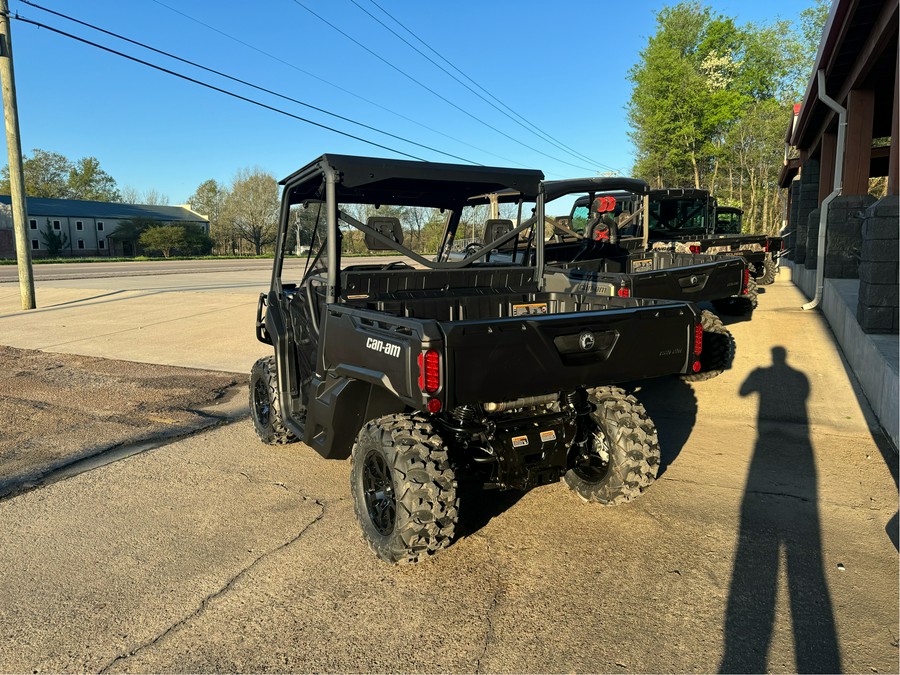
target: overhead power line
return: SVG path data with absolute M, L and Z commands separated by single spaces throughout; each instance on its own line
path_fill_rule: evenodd
M 478 164 L 472 160 L 467 159 L 383 130 L 297 99 L 255 84 L 173 54 L 70 16 L 41 6 L 29 0 L 20 0 L 24 3 L 46 12 L 102 33 L 194 67 L 249 87 L 330 116 L 424 149 L 444 155 L 467 163 Z
M 392 63 L 311 9 L 300 0 L 293 0 L 293 2 L 345 37 L 352 42 L 405 77 L 418 85 L 452 107 L 504 137 L 536 153 L 553 160 L 573 167 L 592 172 L 594 169 L 572 163 L 546 153 L 525 143 L 495 127 L 452 101 Z
M 374 0 L 369 0 L 372 4 L 425 47 L 484 93 L 482 94 L 422 51 L 360 4 L 357 0 L 350 0 L 355 6 L 432 64 L 482 100 L 518 125 L 561 150 L 599 167 L 614 170 L 614 168 L 592 159 L 584 154 L 564 144 L 529 121 L 467 75 L 445 57 L 435 50 L 410 29 L 397 19 Z M 484 94 L 490 97 L 493 101 L 488 99 Z
M 157 4 L 193 22 L 221 35 L 270 59 L 282 64 L 337 90 L 342 92 L 410 123 L 455 142 L 480 152 L 510 163 L 517 163 L 512 160 L 453 136 L 389 108 L 338 85 L 325 78 L 321 77 L 258 47 L 242 40 L 159 0 L 151 0 Z
M 396 149 L 303 117 L 197 79 L 141 59 L 37 21 L 31 20 L 16 14 L 10 18 L 41 28 L 104 51 L 206 88 L 297 120 L 399 155 L 422 161 L 428 161 L 423 158 Z

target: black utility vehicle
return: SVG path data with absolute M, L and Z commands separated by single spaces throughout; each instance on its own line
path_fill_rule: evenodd
M 660 189 L 649 191 L 649 238 L 652 246 L 716 255 L 738 255 L 747 261 L 753 278 L 760 284 L 769 284 L 774 281 L 778 260 L 783 253 L 783 241 L 781 237 L 742 232 L 742 209 L 719 206 L 717 200 L 704 189 Z M 630 208 L 637 208 L 640 204 L 633 204 Z
M 325 154 L 283 181 L 282 205 L 270 291 L 259 298 L 257 339 L 274 346 L 274 356 L 256 362 L 250 378 L 250 408 L 256 431 L 267 444 L 300 439 L 327 458 L 351 458 L 351 490 L 364 538 L 382 560 L 412 563 L 449 545 L 457 522 L 459 480 L 522 490 L 563 479 L 582 499 L 611 505 L 638 497 L 655 479 L 660 455 L 655 427 L 638 401 L 613 384 L 698 369 L 702 340 L 698 311 L 691 303 L 614 297 L 566 289 L 566 276 L 559 274 L 562 290 L 554 290 L 544 276 L 542 174 L 538 171 L 452 165 Z M 539 218 L 535 265 L 482 263 L 477 253 L 457 262 L 434 262 L 406 247 L 397 208 L 442 208 L 454 233 L 463 207 L 472 196 L 511 188 L 536 201 Z M 302 272 L 285 259 L 288 234 L 302 207 L 316 213 L 313 243 Z M 357 265 L 342 256 L 342 241 L 362 236 L 370 249 L 389 249 L 399 256 Z M 498 244 L 518 236 L 527 226 L 519 222 Z
M 748 298 L 749 274 L 745 261 L 739 257 L 727 257 L 647 249 L 647 226 L 642 217 L 646 209 L 626 211 L 620 205 L 635 201 L 639 203 L 650 193 L 649 185 L 643 180 L 617 177 L 543 181 L 543 196 L 546 203 L 578 194 L 591 205 L 589 210 L 575 208 L 576 217 L 547 219 L 547 240 L 544 246 L 544 260 L 548 271 L 564 270 L 573 283 L 572 292 L 588 291 L 610 296 L 649 298 L 698 302 L 710 301 L 748 309 L 752 305 Z M 702 322 L 704 333 L 703 353 L 700 372 L 683 375 L 684 379 L 695 381 L 710 379 L 729 367 L 734 355 L 734 340 L 720 319 L 712 312 L 703 309 Z M 490 262 L 534 261 L 535 255 L 532 239 L 534 231 L 533 227 L 525 236 L 485 254 L 484 259 Z M 518 198 L 517 193 L 507 192 L 475 198 L 472 203 L 507 203 Z M 494 232 L 512 230 L 512 220 L 491 219 L 488 225 Z M 450 259 L 449 248 L 445 239 L 441 258 Z
M 707 233 L 710 209 L 714 207 L 715 200 L 708 201 L 708 192 L 701 190 L 651 190 L 644 198 L 622 191 L 594 195 L 593 199 L 614 199 L 617 218 L 629 217 L 627 222 L 636 223 L 635 227 L 643 227 L 642 236 L 624 240 L 622 244 L 631 250 L 642 252 L 655 251 L 713 256 L 720 258 L 740 257 L 746 262 L 748 272 L 741 294 L 712 300 L 712 304 L 722 314 L 750 314 L 758 305 L 757 265 L 763 268 L 766 255 L 760 242 L 765 243 L 765 235 L 717 235 Z M 585 196 L 575 201 L 570 217 L 574 224 L 589 220 L 592 197 Z M 667 196 L 669 192 L 686 193 L 702 193 L 707 196 L 697 202 L 694 196 L 687 200 L 680 198 L 672 200 Z M 670 211 L 673 204 L 681 205 L 674 213 Z

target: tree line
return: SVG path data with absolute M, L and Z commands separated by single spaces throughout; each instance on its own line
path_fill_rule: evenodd
M 776 182 L 784 160 L 784 136 L 789 124 L 792 104 L 801 100 L 812 69 L 830 4 L 827 0 L 812 0 L 812 5 L 800 13 L 796 21 L 777 20 L 767 24 L 742 24 L 697 2 L 684 2 L 661 9 L 656 16 L 656 30 L 640 53 L 640 60 L 628 73 L 634 88 L 627 109 L 636 156 L 633 174 L 648 181 L 654 187 L 690 187 L 707 189 L 723 204 L 741 207 L 745 213 L 745 228 L 755 232 L 775 232 L 781 225 L 783 198 Z

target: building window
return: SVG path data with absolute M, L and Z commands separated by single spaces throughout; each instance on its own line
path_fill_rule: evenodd
M 77 248 L 80 249 L 84 249 L 85 247 L 84 240 L 82 239 L 78 239 L 77 242 Z
M 32 250 L 38 250 L 39 248 L 39 241 L 36 239 L 32 239 L 31 242 L 31 246 Z
M 81 221 L 76 221 L 76 230 L 81 231 L 83 230 L 83 222 Z
M 102 250 L 103 249 L 105 249 L 105 241 L 101 239 L 101 240 L 98 241 L 98 248 Z
M 98 221 L 97 224 L 97 230 L 99 231 L 103 231 L 104 229 L 104 225 L 102 221 Z
M 59 230 L 61 229 L 60 222 L 59 220 L 54 220 L 53 223 L 53 229 L 58 231 Z
M 30 229 L 35 230 L 37 229 L 37 221 L 34 219 L 30 219 L 29 222 Z

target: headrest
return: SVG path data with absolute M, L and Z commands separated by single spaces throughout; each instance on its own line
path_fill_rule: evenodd
M 386 237 L 393 240 L 399 244 L 403 244 L 403 231 L 399 218 L 395 217 L 379 216 L 372 216 L 367 219 L 366 225 Z M 366 245 L 369 250 L 391 250 L 391 247 L 367 233 L 365 236 L 365 241 Z
M 513 222 L 509 219 L 488 219 L 485 224 L 484 243 L 493 241 L 497 239 L 513 229 Z

